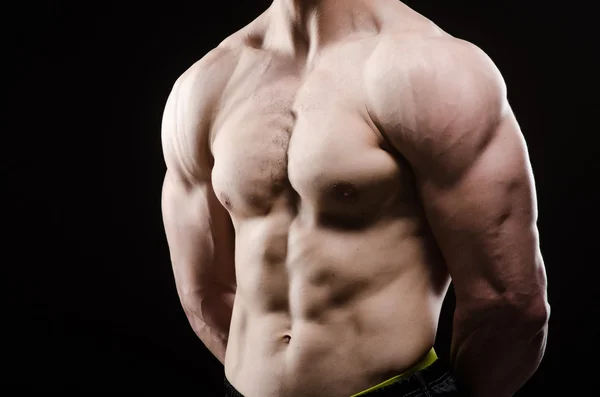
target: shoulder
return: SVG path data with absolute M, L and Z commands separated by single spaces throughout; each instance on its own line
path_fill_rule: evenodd
M 161 136 L 163 151 L 167 167 L 186 175 L 187 178 L 203 178 L 210 166 L 209 136 L 214 112 L 220 97 L 236 66 L 237 52 L 233 47 L 219 46 L 209 52 L 185 71 L 174 83 L 165 105 L 162 119 Z
M 401 117 L 399 121 L 405 128 L 422 131 L 426 129 L 440 130 L 452 123 L 481 123 L 481 116 L 491 118 L 500 117 L 506 107 L 506 86 L 499 70 L 487 54 L 474 44 L 446 35 L 391 35 L 381 38 L 369 60 L 366 71 L 367 90 L 373 113 L 386 117 Z
M 196 99 L 204 98 L 204 100 L 214 99 L 214 96 L 220 92 L 231 75 L 236 64 L 237 52 L 235 48 L 228 46 L 218 46 L 210 51 L 181 74 L 174 83 L 168 99 L 172 101 Z
M 368 62 L 368 71 L 372 83 L 384 77 L 409 78 L 411 83 L 420 84 L 431 82 L 433 77 L 435 82 L 450 82 L 461 83 L 455 78 L 470 78 L 466 82 L 494 83 L 495 88 L 504 90 L 502 78 L 495 64 L 483 50 L 474 44 L 445 34 L 434 34 L 429 35 L 408 33 L 405 34 L 385 35 L 377 43 Z

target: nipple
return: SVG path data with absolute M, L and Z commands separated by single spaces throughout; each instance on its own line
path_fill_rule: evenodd
M 221 201 L 226 209 L 230 210 L 232 209 L 231 200 L 229 196 L 223 193 L 220 198 L 221 198 Z
M 355 199 L 358 195 L 358 189 L 352 184 L 348 182 L 338 182 L 333 185 L 333 191 L 336 197 L 346 200 L 350 200 Z

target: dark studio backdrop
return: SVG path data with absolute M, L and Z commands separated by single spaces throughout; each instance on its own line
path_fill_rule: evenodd
M 16 271 L 7 279 L 6 317 L 3 359 L 7 366 L 0 376 L 2 383 L 23 390 L 58 391 L 153 392 L 174 395 L 190 392 L 199 396 L 209 396 L 222 385 L 222 368 L 207 351 L 189 327 L 176 295 L 160 213 L 160 191 L 165 168 L 160 147 L 160 123 L 165 100 L 176 77 L 229 34 L 242 27 L 268 6 L 269 1 L 176 1 L 153 2 L 26 3 L 4 17 L 17 25 L 7 33 L 17 52 L 4 64 L 13 70 L 4 76 L 5 85 L 16 90 L 8 96 L 14 108 L 5 116 L 15 125 L 6 131 L 4 151 L 7 164 L 8 229 L 6 267 Z M 583 116 L 595 111 L 579 94 L 594 92 L 582 78 L 591 68 L 581 55 L 592 51 L 588 39 L 593 27 L 571 17 L 587 13 L 575 7 L 567 11 L 542 2 L 500 1 L 414 1 L 406 2 L 450 33 L 478 44 L 493 58 L 507 81 L 510 100 L 528 142 L 539 198 L 541 242 L 547 268 L 552 315 L 548 348 L 540 369 L 518 396 L 536 395 L 573 387 L 566 353 L 582 353 L 595 341 L 579 330 L 592 328 L 595 289 L 581 287 L 594 267 L 594 206 L 599 197 L 593 180 L 598 174 L 597 150 Z M 453 300 L 451 293 L 445 303 L 437 345 L 440 356 L 448 356 Z

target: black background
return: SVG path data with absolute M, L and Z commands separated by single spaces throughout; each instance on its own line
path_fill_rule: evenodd
M 165 100 L 176 77 L 230 33 L 245 25 L 269 5 L 269 1 L 164 1 L 162 2 L 28 3 L 4 10 L 4 38 L 14 52 L 5 52 L 4 94 L 7 99 L 3 150 L 5 165 L 6 230 L 4 264 L 5 304 L 2 383 L 23 390 L 70 391 L 130 391 L 209 396 L 222 385 L 222 368 L 190 330 L 176 295 L 160 213 L 160 193 L 164 167 L 160 144 L 160 123 Z M 539 197 L 541 243 L 547 267 L 552 314 L 548 350 L 539 370 L 518 396 L 528 396 L 563 390 L 588 387 L 577 374 L 583 362 L 570 363 L 594 345 L 594 312 L 597 300 L 594 288 L 586 285 L 599 262 L 594 256 L 598 168 L 594 114 L 597 95 L 591 79 L 594 69 L 588 55 L 595 53 L 594 24 L 586 19 L 590 14 L 575 3 L 559 8 L 545 2 L 494 1 L 414 1 L 406 2 L 452 34 L 478 44 L 493 58 L 506 79 L 511 103 L 527 139 Z M 440 356 L 447 356 L 453 302 L 451 295 L 445 304 L 437 346 Z

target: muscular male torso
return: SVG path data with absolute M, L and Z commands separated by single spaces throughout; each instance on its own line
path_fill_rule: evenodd
M 305 59 L 281 55 L 244 41 L 232 43 L 236 66 L 219 101 L 211 136 L 211 152 L 215 158 L 212 179 L 215 195 L 230 214 L 235 230 L 235 264 L 237 287 L 225 362 L 225 374 L 244 396 L 348 396 L 404 371 L 428 353 L 434 342 L 441 305 L 449 279 L 421 209 L 410 168 L 385 141 L 369 116 L 365 83 L 371 58 L 385 34 L 405 34 L 407 40 L 421 32 L 394 31 L 394 21 L 405 30 L 415 16 L 402 9 L 391 8 L 397 16 L 372 15 L 382 26 L 359 31 L 328 46 L 308 66 Z M 438 34 L 438 30 L 420 20 L 424 34 Z M 258 26 L 253 38 L 260 44 L 261 34 Z
M 427 20 L 395 0 L 368 3 L 368 18 L 357 21 L 352 32 L 340 34 L 318 50 L 295 54 L 276 50 L 266 42 L 267 15 L 263 15 L 208 54 L 200 72 L 212 83 L 210 92 L 199 87 L 197 103 L 203 116 L 198 137 L 188 138 L 188 144 L 198 147 L 190 152 L 211 160 L 186 159 L 191 168 L 204 166 L 216 201 L 210 205 L 230 218 L 235 242 L 229 246 L 235 265 L 236 290 L 224 364 L 227 378 L 245 397 L 347 397 L 405 371 L 427 354 L 434 343 L 441 306 L 451 278 L 430 230 L 415 184 L 413 172 L 400 151 L 390 145 L 370 115 L 370 71 L 383 68 L 388 41 L 398 49 L 405 45 L 413 63 L 415 43 L 428 38 L 454 40 Z M 411 97 L 398 97 L 397 109 L 411 109 Z M 216 225 L 222 239 L 227 238 L 227 225 Z

